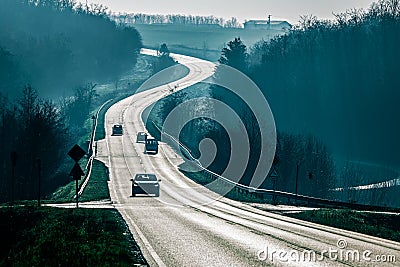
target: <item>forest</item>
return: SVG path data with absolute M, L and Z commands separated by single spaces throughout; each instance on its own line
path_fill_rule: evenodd
M 399 167 L 400 130 L 398 105 L 400 98 L 399 70 L 400 54 L 400 6 L 399 1 L 380 0 L 372 5 L 369 10 L 351 10 L 335 15 L 336 20 L 320 20 L 312 16 L 304 16 L 296 27 L 287 33 L 266 41 L 261 41 L 249 49 L 239 37 L 229 42 L 221 52 L 220 63 L 231 66 L 245 73 L 255 81 L 266 97 L 274 115 L 278 133 L 277 149 L 274 165 L 280 175 L 276 185 L 268 178 L 262 187 L 320 197 L 327 197 L 332 193 L 331 189 L 339 185 L 352 186 L 370 182 L 372 177 L 363 175 L 362 179 L 351 164 L 344 166 L 341 162 L 370 162 L 384 166 Z M 206 90 L 203 85 L 187 93 L 181 92 L 162 101 L 160 110 L 167 115 L 173 107 L 189 99 L 210 95 L 229 104 L 242 119 L 246 127 L 251 143 L 249 164 L 240 182 L 247 185 L 251 178 L 260 153 L 260 133 L 254 116 L 246 105 L 225 89 L 212 86 Z M 218 149 L 218 154 L 210 169 L 218 173 L 222 172 L 230 157 L 230 144 L 226 129 L 211 120 L 202 119 L 188 123 L 181 133 L 181 139 L 197 156 L 199 142 L 205 138 L 213 139 Z M 382 192 L 375 191 L 364 202 L 380 204 Z M 375 176 L 373 182 L 379 182 L 389 178 L 385 176 Z M 195 106 L 189 112 L 195 112 L 203 107 Z
M 400 140 L 396 137 L 400 135 L 398 103 L 400 99 L 399 83 L 400 37 L 400 8 L 399 1 L 380 0 L 372 5 L 368 11 L 358 10 L 351 10 L 336 15 L 336 19 L 332 21 L 319 20 L 311 15 L 303 17 L 299 26 L 288 34 L 276 38 L 269 42 L 261 42 L 250 50 L 246 67 L 249 74 L 262 89 L 273 110 L 278 129 L 293 133 L 312 133 L 325 142 L 333 153 L 346 159 L 375 162 L 398 167 L 399 161 Z
M 0 8 L 0 92 L 12 98 L 18 96 L 27 83 L 38 89 L 40 96 L 54 98 L 73 95 L 73 89 L 88 82 L 109 80 L 114 78 L 128 67 L 134 66 L 142 44 L 140 35 L 134 28 L 119 26 L 109 19 L 107 9 L 100 5 L 87 5 L 78 4 L 73 0 L 1 0 Z
M 134 67 L 142 45 L 140 35 L 134 28 L 119 26 L 109 19 L 107 9 L 100 5 L 83 5 L 71 0 L 1 0 L 0 5 L 0 139 L 2 151 L 0 155 L 0 202 L 37 198 L 39 172 L 41 176 L 41 196 L 45 197 L 61 185 L 69 182 L 68 173 L 70 166 L 66 167 L 67 151 L 88 132 L 84 125 L 91 116 L 96 95 L 96 83 L 106 81 L 114 81 L 118 75 L 130 68 Z

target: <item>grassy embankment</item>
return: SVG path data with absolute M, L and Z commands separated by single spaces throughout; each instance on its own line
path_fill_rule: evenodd
M 399 223 L 400 219 L 400 214 L 373 213 L 369 212 L 360 212 L 352 210 L 342 209 L 320 209 L 318 210 L 312 210 L 296 213 L 287 214 L 288 216 L 308 221 L 352 231 L 353 231 L 370 235 L 400 242 L 400 227 Z
M 140 252 L 121 216 L 116 210 L 106 209 L 62 209 L 45 207 L 39 208 L 26 206 L 24 207 L 4 208 L 0 209 L 0 234 L 2 238 L 0 253 L 0 266 L 120 266 L 147 265 Z
M 4 244 L 3 254 L 0 261 L 6 265 L 10 262 L 17 266 L 40 266 L 44 262 L 48 265 L 67 265 L 78 266 L 82 265 L 97 266 L 131 266 L 135 264 L 146 264 L 142 255 L 125 224 L 120 214 L 114 210 L 101 209 L 85 210 L 44 208 L 38 209 L 32 207 L 24 208 L 4 209 L 0 215 L 4 224 L 16 226 L 7 232 L 7 240 L 3 240 Z M 98 124 L 95 139 L 99 140 L 105 138 L 104 124 L 106 111 L 113 104 L 135 92 L 132 88 L 136 84 L 139 88 L 140 82 L 134 80 L 139 75 L 131 75 L 132 79 L 127 75 L 119 85 L 119 89 L 113 84 L 100 87 L 100 93 L 104 96 L 98 100 L 99 105 L 104 102 L 107 97 L 113 96 L 113 101 L 109 102 L 99 113 Z M 107 166 L 94 159 L 92 173 L 87 185 L 80 199 L 81 202 L 110 199 L 107 182 L 109 178 Z M 72 202 L 75 194 L 75 182 L 73 181 L 56 191 L 52 196 L 51 202 Z M 180 74 L 179 79 L 187 74 L 187 68 L 182 67 Z M 149 65 L 145 59 L 141 64 L 143 68 Z M 81 167 L 85 168 L 86 161 L 82 160 Z M 85 128 L 90 129 L 90 121 L 88 121 Z M 143 82 L 148 73 L 143 73 Z M 88 135 L 81 140 L 88 140 Z M 10 229 L 8 226 L 1 229 Z
M 0 233 L 2 237 L 0 257 L 0 266 L 135 266 L 148 266 L 120 214 L 116 210 L 108 209 L 62 209 L 46 207 L 37 208 L 32 206 L 36 202 L 23 202 L 28 206 L 22 207 L 4 208 L 0 209 Z M 92 174 L 83 194 L 80 198 L 80 202 L 110 199 L 107 182 L 108 178 L 108 168 L 102 163 L 94 159 Z M 72 202 L 75 194 L 75 182 L 71 182 L 54 193 L 51 200 L 46 202 Z
M 2 237 L 0 257 L 0 266 L 82 266 L 120 266 L 147 265 L 142 255 L 120 214 L 116 210 L 106 209 L 61 209 L 45 207 L 38 208 L 32 207 L 37 203 L 27 201 L 19 203 L 26 207 L 0 208 L 0 233 Z M 136 73 L 125 75 L 119 83 L 118 88 L 113 84 L 99 86 L 99 97 L 96 102 L 99 106 L 112 96 L 114 100 L 105 106 L 100 112 L 96 134 L 96 140 L 104 138 L 104 116 L 107 109 L 113 104 L 136 91 L 131 89 L 148 78 L 148 72 L 140 70 L 141 76 Z M 84 192 L 80 198 L 81 202 L 111 199 L 110 198 L 107 182 L 109 178 L 107 167 L 96 159 L 93 163 L 92 173 Z M 75 181 L 60 188 L 49 199 L 42 202 L 73 202 L 75 193 Z M 89 137 L 92 122 L 88 120 L 85 124 L 88 134 L 80 139 L 78 143 L 82 146 Z M 148 67 L 147 57 L 143 56 L 139 62 L 142 68 Z M 84 170 L 87 160 L 82 158 L 81 166 Z M 92 111 L 97 112 L 98 107 Z M 137 80 L 140 76 L 141 82 Z
M 79 199 L 80 202 L 84 202 L 102 200 L 109 200 L 110 198 L 107 182 L 109 178 L 108 175 L 108 169 L 101 161 L 94 160 L 93 162 L 92 173 L 87 185 L 83 193 Z M 72 182 L 60 188 L 55 192 L 53 194 L 50 202 L 64 203 L 67 202 L 75 202 L 74 197 L 76 193 L 75 185 L 75 181 Z M 84 180 L 82 179 L 80 183 Z

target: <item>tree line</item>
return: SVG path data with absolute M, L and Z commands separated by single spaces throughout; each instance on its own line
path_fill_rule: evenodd
M 233 17 L 231 19 L 227 20 L 213 16 L 200 16 L 186 15 L 172 14 L 168 15 L 154 14 L 156 15 L 138 13 L 136 14 L 119 13 L 111 15 L 113 19 L 120 23 L 129 25 L 138 24 L 163 24 L 186 25 L 215 25 L 228 28 L 239 28 L 243 26 L 238 22 L 237 18 Z
M 140 35 L 135 29 L 119 26 L 110 20 L 106 8 L 100 5 L 89 5 L 77 4 L 71 0 L 23 0 L 19 1 L 5 0 L 0 2 L 0 137 L 2 151 L 0 155 L 0 202 L 24 199 L 32 199 L 37 197 L 39 172 L 41 177 L 41 197 L 47 196 L 60 186 L 70 181 L 68 176 L 71 166 L 66 154 L 73 144 L 81 142 L 81 137 L 87 135 L 85 124 L 91 116 L 90 112 L 97 103 L 96 85 L 92 81 L 100 82 L 119 74 L 135 64 L 141 45 Z
M 400 127 L 397 122 L 399 113 L 397 108 L 400 96 L 398 77 L 400 73 L 398 63 L 400 59 L 400 5 L 398 0 L 381 0 L 371 5 L 368 11 L 358 10 L 350 10 L 336 15 L 336 19 L 332 21 L 320 20 L 312 16 L 304 16 L 297 28 L 268 42 L 261 42 L 251 49 L 247 56 L 247 62 L 243 67 L 262 89 L 271 104 L 279 129 L 286 131 L 305 133 L 312 133 L 320 138 L 339 155 L 344 158 L 375 162 L 390 165 L 398 165 L 400 141 L 397 137 L 400 133 Z
M 2 153 L 0 153 L 0 201 L 37 198 L 38 188 L 38 178 L 39 168 L 38 161 L 40 161 L 42 180 L 42 191 L 43 195 L 50 192 L 57 185 L 65 181 L 65 178 L 57 181 L 55 178 L 62 162 L 65 157 L 65 153 L 69 138 L 67 128 L 62 117 L 59 108 L 52 101 L 39 98 L 37 91 L 28 85 L 23 89 L 22 96 L 11 102 L 0 94 L 0 124 L 1 128 L 0 133 L 0 139 L 2 143 Z M 14 166 L 14 174 L 12 170 Z
M 86 150 L 85 143 L 81 143 L 81 137 L 87 135 L 89 130 L 84 125 L 93 114 L 90 113 L 93 107 L 97 105 L 96 85 L 91 82 L 82 86 L 75 87 L 73 97 L 63 98 L 59 102 L 46 98 L 40 97 L 38 91 L 29 84 L 24 87 L 19 97 L 12 100 L 0 93 L 0 138 L 2 145 L 2 153 L 0 153 L 0 202 L 15 200 L 36 198 L 38 190 L 39 168 L 41 177 L 41 196 L 46 197 L 60 186 L 69 182 L 68 172 L 71 166 L 66 153 L 76 143 Z
M 91 81 L 104 81 L 114 78 L 128 67 L 134 66 L 140 49 L 142 45 L 140 35 L 134 28 L 118 25 L 108 17 L 107 8 L 101 5 L 90 5 L 78 4 L 73 0 L 2 0 L 0 6 L 0 91 L 14 98 L 22 87 L 28 83 L 35 87 L 40 89 L 39 93 L 44 96 L 58 97 L 73 94 L 72 88 Z
M 248 75 L 257 83 L 269 102 L 276 121 L 278 133 L 278 141 L 274 168 L 278 170 L 279 177 L 276 184 L 269 177 L 262 187 L 326 198 L 330 192 L 340 181 L 343 170 L 338 170 L 334 160 L 346 159 L 377 162 L 389 165 L 398 164 L 398 159 L 400 127 L 397 122 L 399 113 L 397 108 L 400 97 L 398 78 L 400 55 L 400 5 L 398 0 L 381 0 L 371 5 L 368 11 L 358 10 L 351 10 L 335 15 L 335 21 L 320 20 L 312 16 L 303 16 L 298 26 L 287 33 L 268 41 L 261 41 L 249 49 L 238 37 L 229 42 L 221 52 L 220 63 L 232 66 Z M 259 128 L 248 107 L 229 91 L 214 86 L 207 89 L 202 88 L 196 93 L 192 91 L 187 93 L 179 92 L 161 102 L 160 113 L 167 114 L 175 106 L 188 99 L 195 98 L 198 93 L 210 95 L 229 104 L 242 119 L 251 140 L 250 161 L 241 182 L 246 185 L 252 177 L 260 153 Z M 181 133 L 181 140 L 197 155 L 199 142 L 205 138 L 212 138 L 217 145 L 218 155 L 209 169 L 218 173 L 222 172 L 230 158 L 230 145 L 226 130 L 216 122 L 202 118 L 187 124 Z M 204 107 L 204 103 L 193 108 L 192 112 Z
M 399 1 L 380 0 L 372 5 L 367 11 L 353 9 L 336 15 L 334 21 L 320 20 L 313 16 L 303 16 L 298 26 L 285 35 L 278 36 L 270 41 L 262 41 L 248 49 L 239 38 L 229 42 L 222 52 L 220 63 L 232 66 L 247 74 L 258 84 L 271 105 L 279 131 L 276 159 L 276 167 L 279 171 L 278 190 L 295 192 L 294 177 L 298 177 L 299 193 L 326 197 L 330 189 L 340 182 L 343 170 L 337 170 L 333 159 L 332 152 L 338 160 L 346 159 L 377 162 L 382 164 L 398 166 L 398 157 L 400 126 L 393 122 L 398 121 L 397 103 L 400 99 L 398 78 L 399 72 L 398 64 L 400 57 L 400 6 Z M 250 116 L 244 121 L 254 125 Z

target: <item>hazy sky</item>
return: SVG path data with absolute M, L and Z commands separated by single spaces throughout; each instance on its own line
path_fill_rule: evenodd
M 266 19 L 267 15 L 271 14 L 273 19 L 285 19 L 293 23 L 297 22 L 300 15 L 311 14 L 315 15 L 320 18 L 332 18 L 332 12 L 338 13 L 347 9 L 356 8 L 363 8 L 367 9 L 373 1 L 371 0 L 200 0 L 196 1 L 180 0 L 88 0 L 88 3 L 100 3 L 109 7 L 111 11 L 118 12 L 136 13 L 157 14 L 181 14 L 204 15 L 213 15 L 226 18 L 235 17 L 242 21 L 252 19 Z

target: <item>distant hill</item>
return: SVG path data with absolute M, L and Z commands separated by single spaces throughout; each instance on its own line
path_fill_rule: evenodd
M 157 49 L 162 43 L 166 43 L 171 51 L 190 55 L 206 59 L 213 61 L 217 61 L 220 57 L 222 48 L 230 41 L 238 37 L 249 47 L 262 40 L 268 40 L 287 31 L 291 26 L 287 21 L 269 21 L 251 20 L 242 24 L 234 17 L 228 20 L 212 16 L 199 16 L 172 14 L 168 15 L 154 14 L 145 14 L 139 13 L 135 14 L 115 13 L 109 17 L 118 24 L 126 26 L 131 26 L 137 29 L 141 34 L 144 46 L 150 48 Z M 268 27 L 263 27 L 263 22 L 267 22 Z
M 183 25 L 175 24 L 134 24 L 133 26 L 138 30 L 142 37 L 143 45 L 150 48 L 158 48 L 161 43 L 166 43 L 172 52 L 177 52 L 199 57 L 213 61 L 217 61 L 221 54 L 222 48 L 230 41 L 236 37 L 240 37 L 247 46 L 251 46 L 262 39 L 267 40 L 285 32 L 282 30 L 270 29 L 272 30 L 258 29 L 230 28 L 225 28 L 218 25 L 199 25 L 187 24 Z

